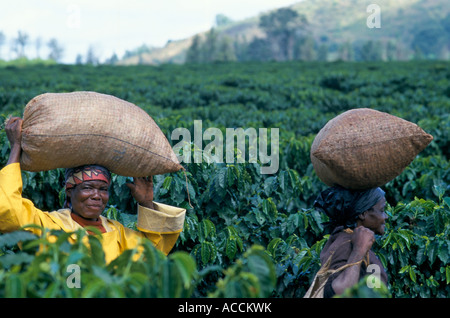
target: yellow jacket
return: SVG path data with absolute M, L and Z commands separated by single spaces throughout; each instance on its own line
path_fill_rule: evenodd
M 103 225 L 106 229 L 106 233 L 101 234 L 103 247 L 107 264 L 113 260 L 125 250 L 135 248 L 139 245 L 140 239 L 144 237 L 150 239 L 157 248 L 167 255 L 173 247 L 183 228 L 186 210 L 159 203 L 154 202 L 154 210 L 138 205 L 138 216 L 137 227 L 139 231 L 135 231 L 124 226 L 119 222 L 100 216 Z M 0 170 L 0 232 L 4 233 L 14 231 L 25 225 L 34 224 L 50 229 L 57 229 L 69 232 L 75 231 L 83 227 L 72 219 L 69 208 L 51 212 L 44 212 L 36 208 L 31 201 L 22 197 L 22 177 L 19 163 L 12 163 Z M 37 232 L 36 228 L 31 230 Z

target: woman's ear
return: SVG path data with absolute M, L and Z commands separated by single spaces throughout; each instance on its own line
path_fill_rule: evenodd
M 365 219 L 365 215 L 367 211 L 364 212 L 358 215 L 358 219 L 362 221 L 366 220 Z
M 66 196 L 64 204 L 64 208 L 71 208 L 71 195 L 72 189 L 66 189 L 65 194 Z

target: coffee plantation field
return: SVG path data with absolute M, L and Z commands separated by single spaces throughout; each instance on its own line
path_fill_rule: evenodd
M 315 197 L 327 187 L 315 176 L 309 157 L 310 147 L 315 136 L 328 120 L 348 109 L 366 107 L 386 112 L 416 123 L 435 138 L 432 143 L 395 179 L 384 186 L 388 203 L 386 233 L 378 238 L 373 248 L 389 273 L 388 289 L 375 290 L 362 283 L 346 293 L 344 297 L 448 297 L 450 293 L 450 151 L 450 63 L 441 61 L 344 63 L 286 62 L 143 66 L 100 66 L 42 65 L 0 68 L 0 122 L 11 116 L 21 116 L 26 103 L 35 96 L 47 92 L 94 91 L 113 95 L 138 105 L 151 115 L 173 145 L 172 132 L 178 128 L 185 128 L 194 136 L 194 121 L 201 121 L 203 130 L 218 127 L 225 137 L 227 128 L 279 130 L 279 166 L 276 173 L 262 174 L 260 168 L 268 164 L 263 162 L 250 163 L 246 155 L 236 150 L 234 162 L 209 162 L 207 153 L 201 162 L 185 163 L 188 186 L 183 172 L 155 176 L 155 201 L 187 208 L 184 230 L 169 257 L 163 256 L 149 244 L 145 244 L 142 259 L 132 262 L 134 251 L 126 252 L 110 264 L 105 264 L 96 236 L 89 236 L 91 251 L 82 244 L 69 245 L 67 233 L 52 233 L 60 238 L 54 243 L 49 243 L 24 231 L 0 235 L 0 297 L 303 297 L 320 265 L 319 254 L 328 237 L 321 224 L 328 219 L 312 208 Z M 57 210 L 64 200 L 62 169 L 37 173 L 23 172 L 24 196 L 30 199 L 42 210 Z M 125 184 L 130 178 L 114 175 L 110 195 L 110 204 L 104 214 L 133 229 L 136 221 L 136 206 Z M 0 132 L 0 165 L 5 166 L 9 153 L 9 145 L 3 128 Z M 76 263 L 81 273 L 80 288 L 70 288 L 68 267 Z M 43 252 L 34 254 L 39 243 L 47 246 Z M 268 133 L 269 154 L 274 144 Z M 210 142 L 203 140 L 201 150 Z M 192 139 L 192 151 L 197 146 Z M 244 162 L 236 161 L 240 155 Z

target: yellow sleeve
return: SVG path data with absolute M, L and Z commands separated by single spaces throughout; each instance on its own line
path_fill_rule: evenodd
M 186 210 L 181 208 L 173 207 L 169 205 L 154 202 L 154 209 L 151 209 L 138 205 L 138 214 L 137 227 L 146 237 L 152 241 L 156 248 L 160 250 L 167 255 L 171 250 L 175 244 L 183 228 L 184 224 Z
M 5 166 L 0 172 L 0 232 L 4 233 L 14 231 L 25 225 L 34 224 L 44 227 L 55 229 L 60 227 L 47 215 L 49 214 L 38 209 L 37 209 L 31 201 L 22 197 L 22 179 L 20 165 L 19 163 L 15 163 Z
M 147 238 L 153 243 L 155 247 L 166 255 L 171 251 L 183 229 L 186 210 L 159 203 L 153 202 L 155 209 L 151 209 L 138 205 L 138 214 L 137 227 L 138 231 L 128 228 L 116 220 L 106 219 L 117 230 L 102 234 L 104 250 L 107 255 L 108 262 L 120 255 L 124 251 L 130 249 L 138 248 L 139 253 L 135 255 L 135 259 L 139 258 L 141 250 L 140 245 L 142 238 Z M 114 233 L 117 233 L 117 240 L 111 237 Z

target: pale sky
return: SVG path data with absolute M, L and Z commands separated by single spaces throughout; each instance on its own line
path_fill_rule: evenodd
M 115 53 L 121 58 L 126 50 L 131 50 L 143 44 L 151 46 L 162 47 L 170 40 L 177 40 L 189 37 L 197 33 L 209 30 L 214 24 L 216 15 L 221 13 L 234 20 L 239 20 L 255 16 L 269 10 L 286 6 L 299 2 L 298 0 L 141 0 L 0 0 L 0 30 L 6 37 L 6 41 L 0 48 L 0 58 L 5 59 L 15 58 L 15 54 L 10 49 L 11 41 L 16 38 L 19 30 L 29 35 L 29 41 L 25 54 L 30 58 L 37 57 L 36 39 L 41 38 L 41 47 L 39 51 L 40 58 L 46 58 L 48 54 L 47 43 L 52 38 L 56 38 L 64 48 L 63 62 L 74 63 L 77 54 L 85 55 L 90 45 L 102 61 Z

